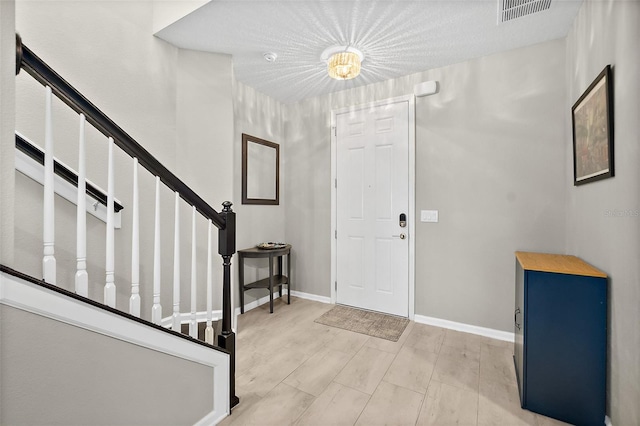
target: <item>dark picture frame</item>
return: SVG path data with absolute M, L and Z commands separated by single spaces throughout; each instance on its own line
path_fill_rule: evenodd
M 265 205 L 279 205 L 279 144 L 242 133 L 242 204 Z
M 613 87 L 611 66 L 607 65 L 576 102 L 572 108 L 573 152 L 574 182 L 575 186 L 607 178 L 614 176 L 614 139 L 613 106 Z

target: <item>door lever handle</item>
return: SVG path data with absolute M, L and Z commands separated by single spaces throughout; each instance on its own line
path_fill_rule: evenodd
M 405 239 L 406 237 L 407 236 L 403 233 L 402 233 L 398 235 L 392 235 L 392 238 L 396 238 Z

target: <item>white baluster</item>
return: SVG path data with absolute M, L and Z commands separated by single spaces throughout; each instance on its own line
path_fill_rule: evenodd
M 140 307 L 141 301 L 139 293 L 139 203 L 138 180 L 138 158 L 133 158 L 133 191 L 132 214 L 132 248 L 131 293 L 129 308 L 130 314 L 140 318 Z
M 77 197 L 77 271 L 75 275 L 75 290 L 77 294 L 86 297 L 88 296 L 88 275 L 86 269 L 86 173 L 85 150 L 85 118 L 84 114 L 80 114 L 79 140 L 78 157 L 78 174 Z
M 206 308 L 207 309 L 206 316 L 205 342 L 212 345 L 214 344 L 214 331 L 212 325 L 212 255 L 211 251 L 212 235 L 212 221 L 209 219 L 208 224 L 207 253 L 207 275 Z
M 191 314 L 189 330 L 189 335 L 194 338 L 197 338 L 196 306 L 196 292 L 197 288 L 196 283 L 196 209 L 194 205 L 192 208 L 192 239 L 191 262 Z
M 115 308 L 116 302 L 116 289 L 114 277 L 115 273 L 114 268 L 115 246 L 114 194 L 114 170 L 113 147 L 114 143 L 113 138 L 108 137 L 108 172 L 107 195 L 107 211 L 106 234 L 106 283 L 104 289 L 104 304 L 111 307 Z
M 160 227 L 160 178 L 156 176 L 155 218 L 154 241 L 154 265 L 153 288 L 152 322 L 155 324 L 160 324 L 162 316 L 162 308 L 160 304 L 161 272 L 161 260 Z
M 43 279 L 50 284 L 56 284 L 56 260 L 54 256 L 55 227 L 54 212 L 54 150 L 52 123 L 52 92 L 51 87 L 47 86 L 46 89 L 45 112 L 45 143 L 44 166 L 44 198 L 43 202 L 44 206 L 43 223 Z
M 175 194 L 175 214 L 174 247 L 174 264 L 173 287 L 173 305 L 172 328 L 174 331 L 181 332 L 180 303 L 180 229 L 179 208 L 180 196 L 177 191 Z

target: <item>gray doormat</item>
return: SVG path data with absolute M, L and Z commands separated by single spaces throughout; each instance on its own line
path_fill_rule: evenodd
M 408 319 L 380 313 L 362 310 L 340 305 L 337 305 L 315 320 L 315 322 L 326 325 L 396 342 L 397 342 L 409 322 Z

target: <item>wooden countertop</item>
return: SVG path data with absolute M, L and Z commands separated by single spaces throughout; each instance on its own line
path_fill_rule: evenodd
M 516 252 L 516 257 L 521 266 L 526 270 L 567 274 L 607 278 L 606 274 L 598 269 L 575 256 L 567 255 L 526 252 Z

